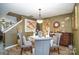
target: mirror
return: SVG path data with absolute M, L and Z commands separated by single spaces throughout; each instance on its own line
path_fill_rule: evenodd
M 53 24 L 54 28 L 58 28 L 60 25 L 61 24 L 57 21 L 56 20 Z

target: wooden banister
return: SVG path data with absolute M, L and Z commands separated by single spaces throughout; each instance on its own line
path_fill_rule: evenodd
M 4 31 L 3 33 L 5 33 L 9 31 L 20 24 L 23 20 L 21 20 L 15 24 Z

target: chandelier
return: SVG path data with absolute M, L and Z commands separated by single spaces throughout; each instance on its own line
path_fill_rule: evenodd
M 43 23 L 43 21 L 41 17 L 41 9 L 37 9 L 39 10 L 39 19 L 37 19 L 37 23 Z

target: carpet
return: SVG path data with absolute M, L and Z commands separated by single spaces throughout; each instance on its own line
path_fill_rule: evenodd
M 68 47 L 60 46 L 59 48 L 60 54 L 59 54 L 55 51 L 49 53 L 51 54 L 49 55 L 72 55 L 72 49 L 71 51 Z M 15 46 L 17 47 L 14 47 L 5 51 L 6 53 L 4 54 L 9 55 L 20 55 L 21 51 L 21 48 L 19 46 Z M 29 51 L 23 51 L 22 55 L 32 55 L 34 54 Z

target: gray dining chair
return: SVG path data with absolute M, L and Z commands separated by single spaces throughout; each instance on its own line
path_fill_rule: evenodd
M 18 43 L 21 48 L 21 55 L 23 51 L 27 50 L 31 50 L 31 54 L 32 52 L 32 45 L 31 41 L 27 41 L 25 36 L 21 33 L 18 33 L 19 38 Z
M 60 44 L 61 33 L 55 33 L 55 34 L 52 38 L 52 44 L 51 42 L 52 46 L 51 44 L 51 50 L 53 47 L 54 51 L 57 47 L 58 54 L 60 54 L 59 48 Z
M 50 39 L 35 39 L 35 49 L 34 54 L 37 55 L 49 55 L 50 43 Z

